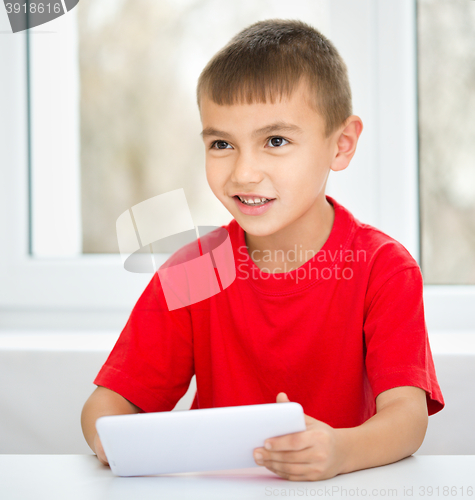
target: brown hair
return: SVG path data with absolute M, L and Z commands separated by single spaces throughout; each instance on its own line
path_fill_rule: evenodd
M 212 57 L 199 76 L 197 87 L 197 100 L 199 109 L 201 96 L 206 95 L 215 103 L 221 105 L 229 105 L 240 103 L 266 102 L 267 95 L 274 104 L 275 97 L 285 95 L 290 96 L 302 77 L 309 83 L 311 94 L 309 105 L 325 119 L 325 137 L 328 137 L 341 126 L 352 113 L 352 98 L 346 65 L 333 44 L 315 28 L 299 20 L 277 19 L 269 19 L 254 23 L 237 34 L 220 50 Z

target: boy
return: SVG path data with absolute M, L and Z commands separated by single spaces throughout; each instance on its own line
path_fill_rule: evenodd
M 423 443 L 429 416 L 445 406 L 435 373 L 424 317 L 422 294 L 423 282 L 418 264 L 401 244 L 377 229 L 361 222 L 324 191 L 330 170 L 345 170 L 353 156 L 363 126 L 360 118 L 352 114 L 351 95 L 346 66 L 331 42 L 310 26 L 298 20 L 262 20 L 243 30 L 212 58 L 199 77 L 197 93 L 206 151 L 206 177 L 213 192 L 235 218 L 227 225 L 236 263 L 236 280 L 220 293 L 198 303 L 169 312 L 157 273 L 140 297 L 114 349 L 93 383 L 99 386 L 85 404 L 81 420 L 86 440 L 103 463 L 108 463 L 93 425 L 100 415 L 171 410 L 186 391 L 194 373 L 198 387 L 191 409 L 295 401 L 302 404 L 306 417 L 307 431 L 268 439 L 265 447 L 254 449 L 255 461 L 287 480 L 321 480 L 352 471 L 390 463 L 413 454 Z

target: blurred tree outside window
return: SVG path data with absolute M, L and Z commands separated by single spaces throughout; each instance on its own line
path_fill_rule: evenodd
M 421 226 L 421 262 L 425 284 L 475 284 L 475 0 L 417 0 L 418 57 L 419 145 Z
M 120 214 L 134 205 L 156 195 L 180 188 L 184 189 L 195 224 L 199 225 L 206 221 L 211 225 L 227 224 L 232 218 L 209 189 L 205 178 L 203 146 L 199 137 L 200 127 L 199 112 L 195 102 L 191 68 L 187 67 L 191 59 L 186 53 L 193 41 L 193 32 L 188 30 L 190 22 L 198 22 L 198 13 L 189 12 L 196 6 L 192 3 L 145 0 L 81 0 L 78 5 L 79 60 L 80 70 L 80 113 L 81 197 L 83 253 L 118 253 L 115 223 Z M 194 53 L 204 44 L 195 44 Z

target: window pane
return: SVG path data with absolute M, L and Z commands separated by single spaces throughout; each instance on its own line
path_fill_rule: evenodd
M 475 2 L 468 0 L 418 0 L 417 8 L 419 91 L 420 187 L 421 203 L 421 263 L 426 284 L 475 284 L 475 27 Z
M 328 23 L 326 7 L 328 0 L 304 0 L 297 4 L 281 0 L 225 2 L 210 0 L 81 0 L 78 5 L 80 79 L 82 228 L 84 253 L 118 253 L 115 223 L 120 214 L 135 204 L 162 193 L 180 188 L 184 189 L 195 225 L 219 225 L 229 223 L 231 216 L 214 195 L 207 184 L 204 166 L 204 146 L 200 137 L 201 127 L 195 96 L 197 77 L 211 56 L 244 27 L 258 20 L 274 17 L 303 19 L 326 33 Z
M 120 214 L 134 205 L 155 195 L 183 187 L 196 225 L 199 218 L 208 218 L 213 223 L 226 224 L 232 217 L 213 196 L 207 185 L 204 170 L 203 148 L 198 135 L 201 130 L 198 111 L 195 104 L 189 67 L 190 60 L 186 54 L 188 40 L 182 36 L 187 27 L 182 18 L 188 7 L 180 2 L 174 5 L 154 0 L 82 0 L 78 5 L 79 48 L 81 96 L 81 170 L 83 253 L 118 253 L 115 223 Z

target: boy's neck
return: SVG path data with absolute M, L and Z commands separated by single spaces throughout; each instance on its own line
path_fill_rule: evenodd
M 335 216 L 334 207 L 328 202 L 323 193 L 323 197 L 319 198 L 313 207 L 290 225 L 277 232 L 267 236 L 256 236 L 244 233 L 245 240 L 250 257 L 259 268 L 271 273 L 289 272 L 301 266 L 310 259 L 323 247 L 331 232 Z

